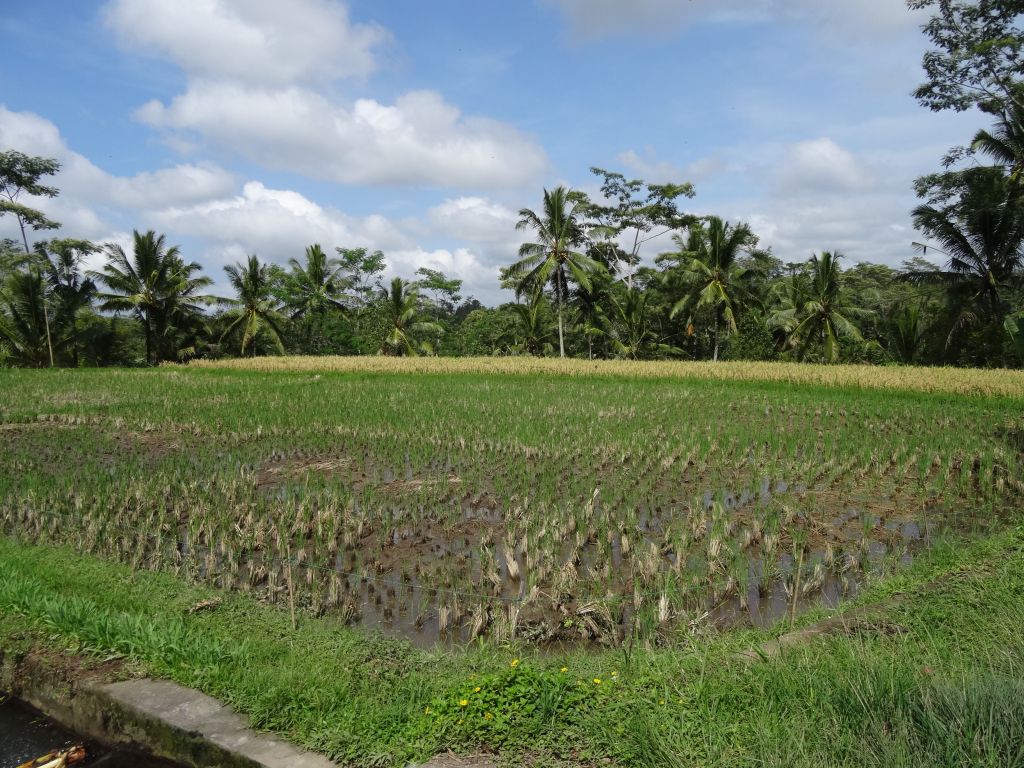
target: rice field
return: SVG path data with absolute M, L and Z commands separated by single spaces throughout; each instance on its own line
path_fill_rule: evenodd
M 581 361 L 309 359 L 278 358 L 149 370 L 11 371 L 0 374 L 0 520 L 5 534 L 38 542 L 61 542 L 144 569 L 171 570 L 184 578 L 257 594 L 294 612 L 334 616 L 350 624 L 406 636 L 419 645 L 485 639 L 553 644 L 673 643 L 694 630 L 783 623 L 810 605 L 833 604 L 903 566 L 942 535 L 985 532 L 1019 506 L 1024 489 L 1024 377 L 1018 372 L 726 364 L 594 364 Z

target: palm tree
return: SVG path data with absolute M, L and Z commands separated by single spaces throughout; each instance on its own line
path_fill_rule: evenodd
M 89 241 L 73 239 L 56 239 L 37 246 L 51 296 L 55 300 L 56 308 L 54 325 L 69 338 L 64 339 L 72 346 L 73 366 L 78 366 L 78 344 L 74 342 L 75 322 L 80 312 L 89 306 L 96 291 L 95 281 L 83 274 L 81 269 L 84 258 L 88 255 L 98 252 L 99 248 Z
M 1024 109 L 1016 104 L 1012 104 L 1008 112 L 1002 114 L 992 131 L 980 130 L 976 135 L 972 144 L 972 148 L 989 156 L 1008 170 L 1013 181 L 1017 181 L 1024 170 Z
M 221 338 L 240 332 L 240 354 L 245 355 L 247 348 L 251 348 L 254 356 L 256 352 L 255 342 L 261 333 L 267 335 L 279 353 L 285 353 L 279 323 L 285 319 L 279 314 L 278 304 L 273 294 L 274 283 L 270 278 L 270 265 L 260 263 L 257 255 L 250 255 L 246 263 L 239 263 L 225 267 L 229 282 L 236 293 L 236 298 L 221 300 L 234 308 L 224 314 L 229 323 Z
M 629 286 L 620 298 L 612 297 L 611 302 L 614 309 L 614 322 L 611 332 L 612 343 L 616 353 L 621 357 L 637 360 L 680 353 L 682 351 L 663 343 L 651 327 L 647 304 L 650 294 Z
M 939 248 L 924 244 L 914 243 L 923 254 L 932 249 L 947 257 L 945 270 L 919 270 L 906 273 L 905 279 L 921 283 L 928 282 L 944 284 L 952 290 L 969 289 L 982 310 L 988 313 L 993 326 L 1002 325 L 1007 311 L 1003 297 L 1024 257 L 1024 186 L 1008 177 L 1000 169 L 978 168 L 965 175 L 964 191 L 957 202 L 941 207 L 923 205 L 916 208 L 912 215 L 915 227 L 940 244 Z M 962 313 L 958 323 L 975 319 Z
M 346 281 L 343 275 L 341 262 L 336 258 L 330 257 L 324 252 L 319 244 L 312 244 L 305 249 L 305 265 L 294 258 L 289 259 L 290 272 L 289 279 L 294 296 L 294 301 L 289 303 L 292 310 L 292 320 L 325 312 L 331 309 L 346 309 L 345 304 L 341 300 Z
M 895 309 L 892 316 L 891 347 L 900 361 L 906 364 L 913 364 L 919 356 L 928 334 L 928 330 L 921 307 L 916 306 L 903 305 Z
M 202 267 L 196 262 L 184 263 L 177 246 L 167 247 L 164 234 L 159 236 L 151 230 L 143 234 L 134 230 L 132 257 L 128 256 L 119 245 L 111 244 L 106 247 L 108 261 L 100 271 L 88 273 L 90 277 L 104 283 L 110 291 L 98 294 L 102 302 L 101 307 L 106 310 L 134 312 L 142 323 L 145 336 L 147 363 L 153 363 L 164 357 L 163 353 L 176 323 L 188 315 L 202 311 L 200 305 L 211 303 L 215 298 L 198 293 L 212 283 L 206 276 L 195 277 Z
M 508 346 L 514 351 L 523 351 L 530 355 L 539 357 L 551 353 L 550 334 L 550 328 L 545 312 L 545 298 L 542 292 L 538 290 L 532 294 L 528 303 L 524 304 L 516 303 L 511 307 L 516 316 L 517 324 L 514 341 Z
M 438 323 L 419 320 L 420 310 L 419 295 L 417 289 L 401 278 L 396 277 L 392 280 L 390 289 L 383 292 L 388 328 L 388 332 L 378 353 L 400 356 L 415 356 L 423 352 L 430 354 L 433 350 L 428 341 L 417 341 L 418 334 L 443 334 L 443 329 Z
M 801 303 L 778 310 L 770 319 L 769 324 L 789 331 L 787 344 L 797 350 L 798 356 L 803 359 L 811 347 L 821 347 L 824 362 L 837 362 L 840 350 L 840 338 L 848 338 L 861 341 L 859 329 L 845 316 L 859 311 L 845 306 L 841 292 L 841 272 L 839 261 L 842 257 L 840 253 L 824 251 L 820 256 L 814 254 L 809 261 L 809 280 L 806 286 L 807 296 Z
M 583 287 L 590 287 L 590 274 L 602 268 L 596 261 L 576 250 L 586 242 L 586 236 L 580 218 L 580 202 L 562 186 L 544 191 L 543 209 L 540 214 L 526 208 L 520 210 L 516 230 L 533 229 L 537 235 L 538 242 L 522 244 L 519 250 L 520 259 L 505 270 L 505 277 L 515 281 L 518 291 L 535 290 L 551 282 L 556 299 L 557 308 L 560 357 L 565 357 L 563 308 L 568 292 L 568 273 Z
M 45 279 L 39 266 L 33 265 L 26 269 L 10 274 L 0 290 L 0 297 L 5 311 L 0 313 L 0 341 L 20 364 L 31 367 L 45 367 L 49 361 L 52 366 L 52 351 L 48 337 L 45 305 L 47 300 Z
M 737 332 L 736 311 L 740 303 L 749 297 L 742 283 L 751 271 L 738 263 L 739 256 L 754 243 L 754 235 L 746 224 L 731 225 L 717 217 L 709 217 L 706 224 L 698 223 L 691 225 L 688 238 L 685 242 L 678 234 L 673 237 L 680 250 L 681 262 L 693 277 L 693 288 L 671 308 L 670 319 L 685 311 L 690 323 L 694 311 L 709 307 L 713 313 L 714 362 L 718 360 L 720 345 L 720 329 L 724 324 L 726 335 Z

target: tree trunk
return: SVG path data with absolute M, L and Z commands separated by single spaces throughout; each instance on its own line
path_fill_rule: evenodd
M 44 317 L 44 323 L 47 341 L 49 360 L 49 366 L 54 368 L 54 359 L 50 328 L 48 314 L 48 309 L 46 303 L 45 286 L 42 298 Z M 17 216 L 17 218 L 21 232 L 26 255 L 31 257 L 31 252 L 27 240 L 27 236 L 24 222 L 21 216 Z
M 49 358 L 49 366 L 54 368 L 54 358 L 48 314 L 48 309 L 46 303 L 45 290 L 42 298 L 44 314 L 44 322 L 46 333 Z
M 143 318 L 145 335 L 146 359 L 147 365 L 152 365 L 152 332 L 150 320 L 148 313 L 146 313 Z
M 562 275 L 559 269 L 556 273 L 556 289 L 558 304 L 558 321 L 559 339 L 560 357 L 565 358 L 563 324 L 562 301 Z
M 716 306 L 715 313 L 713 334 L 714 332 L 714 339 L 713 362 L 717 362 L 719 353 L 719 314 L 720 310 Z

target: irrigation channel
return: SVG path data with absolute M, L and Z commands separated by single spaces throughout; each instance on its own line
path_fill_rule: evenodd
M 76 735 L 22 702 L 0 696 L 0 768 L 15 768 L 49 753 L 75 745 L 85 745 L 86 759 L 73 765 L 92 768 L 177 768 L 176 764 L 123 748 L 109 750 Z

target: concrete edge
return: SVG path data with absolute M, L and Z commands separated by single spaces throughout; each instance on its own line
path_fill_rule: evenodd
M 19 698 L 68 728 L 95 742 L 112 747 L 126 746 L 195 768 L 332 768 L 336 765 L 321 755 L 305 751 L 283 740 L 249 729 L 243 718 L 215 699 L 172 682 L 145 678 L 112 683 L 86 675 L 77 680 L 65 669 L 29 655 L 17 657 L 0 649 L 0 688 Z

